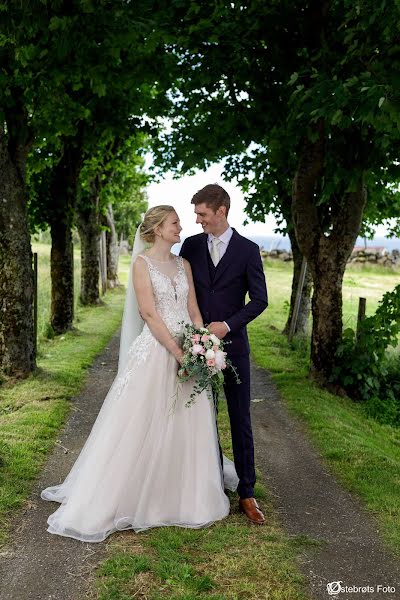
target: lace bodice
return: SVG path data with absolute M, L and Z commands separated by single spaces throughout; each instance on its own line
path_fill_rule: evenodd
M 160 262 L 142 254 L 137 259 L 143 258 L 147 263 L 152 284 L 157 311 L 173 335 L 180 335 L 183 329 L 181 322 L 190 322 L 188 311 L 188 295 L 189 287 L 184 266 L 182 257 L 177 256 L 166 262 Z
M 178 341 L 183 332 L 184 324 L 191 322 L 188 310 L 188 296 L 189 286 L 182 257 L 176 256 L 166 263 L 160 263 L 143 254 L 138 256 L 136 260 L 145 260 L 148 266 L 149 272 L 153 289 L 156 307 L 159 314 L 171 333 Z M 152 334 L 146 322 L 142 332 L 133 342 L 128 352 L 128 362 L 126 368 L 116 379 L 114 383 L 116 395 L 118 397 L 136 371 L 145 363 L 151 352 L 159 343 Z

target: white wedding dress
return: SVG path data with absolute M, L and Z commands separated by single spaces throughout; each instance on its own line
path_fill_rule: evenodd
M 230 504 L 224 492 L 224 484 L 229 489 L 236 489 L 238 481 L 232 462 L 224 458 L 224 475 L 220 463 L 214 407 L 205 390 L 191 407 L 184 407 L 193 389 L 193 382 L 181 384 L 177 398 L 177 362 L 171 353 L 156 340 L 145 323 L 142 332 L 131 345 L 127 365 L 113 382 L 88 438 L 74 465 L 62 484 L 44 489 L 40 496 L 45 500 L 60 502 L 61 506 L 48 518 L 48 532 L 88 542 L 100 542 L 117 530 L 131 529 L 139 531 L 158 526 L 204 527 L 228 516 Z M 182 322 L 190 322 L 187 306 L 188 284 L 182 257 L 174 257 L 168 262 L 160 263 L 142 255 L 135 260 L 146 260 L 149 270 L 158 312 L 173 335 L 181 336 L 183 328 Z

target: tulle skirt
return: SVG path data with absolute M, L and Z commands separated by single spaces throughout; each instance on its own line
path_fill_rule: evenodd
M 220 461 L 213 402 L 204 391 L 191 407 L 184 406 L 193 389 L 191 381 L 181 385 L 177 395 L 177 363 L 171 354 L 153 338 L 143 355 L 144 359 L 139 361 L 136 354 L 122 375 L 116 378 L 105 400 L 85 445 L 64 482 L 42 491 L 41 498 L 62 504 L 48 519 L 48 532 L 88 542 L 100 542 L 117 530 L 132 529 L 138 532 L 152 527 L 175 526 L 194 528 L 206 527 L 229 514 L 229 501 L 224 492 L 224 476 Z M 235 489 L 238 481 L 233 464 L 224 457 L 225 487 Z

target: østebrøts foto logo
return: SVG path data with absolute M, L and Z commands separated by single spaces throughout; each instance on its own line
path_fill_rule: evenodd
M 343 582 L 341 581 L 334 581 L 336 582 L 331 582 L 327 584 L 327 591 L 329 595 L 336 595 L 340 593 L 342 588 L 341 583 Z

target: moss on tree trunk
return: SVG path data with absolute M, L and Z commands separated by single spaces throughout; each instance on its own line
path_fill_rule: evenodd
M 107 287 L 111 289 L 120 285 L 118 274 L 119 251 L 118 242 L 113 213 L 112 206 L 110 203 L 107 208 L 107 212 L 105 216 L 108 229 L 106 236 L 107 248 Z
M 73 328 L 74 308 L 74 285 L 73 262 L 73 246 L 72 239 L 71 224 L 69 220 L 65 218 L 51 223 L 51 237 L 52 241 L 51 254 L 51 325 L 54 331 L 58 334 L 63 333 Z
M 0 371 L 10 376 L 25 377 L 35 369 L 33 313 L 33 290 L 34 282 L 32 266 L 32 256 L 27 216 L 26 189 L 24 178 L 25 160 L 26 152 L 10 152 L 4 132 L 0 132 Z
M 74 271 L 72 233 L 72 227 L 76 201 L 78 180 L 83 161 L 82 156 L 82 139 L 80 134 L 73 138 L 66 138 L 59 163 L 53 168 L 51 186 L 51 204 L 49 208 L 49 221 L 52 239 L 51 260 L 51 280 L 52 284 L 51 299 L 51 324 L 54 330 L 58 335 L 73 328 L 74 306 Z
M 92 305 L 100 303 L 99 277 L 99 235 L 100 231 L 99 220 L 99 199 L 97 189 L 91 185 L 91 194 L 84 204 L 79 204 L 77 210 L 77 222 L 79 234 L 81 242 L 81 279 L 80 299 L 83 305 Z

